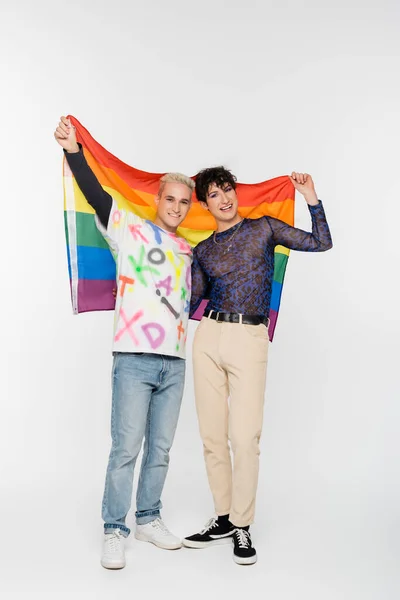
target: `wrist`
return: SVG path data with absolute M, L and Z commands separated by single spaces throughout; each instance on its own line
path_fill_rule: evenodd
M 67 153 L 78 153 L 80 150 L 80 148 L 78 144 L 76 143 L 75 145 L 70 148 L 67 149 Z
M 317 205 L 319 202 L 319 200 L 317 194 L 314 192 L 311 193 L 303 195 L 308 205 L 313 206 Z

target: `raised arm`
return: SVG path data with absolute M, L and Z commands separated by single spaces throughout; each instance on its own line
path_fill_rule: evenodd
M 59 124 L 54 133 L 54 137 L 63 149 L 69 165 L 78 185 L 85 197 L 87 201 L 94 209 L 103 226 L 107 229 L 110 212 L 112 205 L 112 197 L 104 190 L 86 161 L 81 145 L 77 144 L 75 129 L 66 117 L 61 117 Z
M 322 204 L 318 199 L 311 176 L 307 174 L 297 173 L 292 173 L 291 180 L 295 187 L 304 197 L 308 205 L 311 216 L 312 224 L 312 232 L 307 232 L 291 226 L 277 219 L 270 217 L 266 217 L 272 232 L 275 245 L 282 245 L 290 249 L 295 250 L 311 252 L 320 252 L 325 251 L 331 248 L 333 244 L 325 214 Z

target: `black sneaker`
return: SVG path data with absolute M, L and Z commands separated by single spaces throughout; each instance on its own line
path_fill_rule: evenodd
M 243 565 L 247 565 L 254 564 L 257 560 L 257 556 L 256 551 L 252 544 L 250 533 L 247 529 L 239 528 L 235 528 L 234 533 L 233 539 L 234 545 L 233 560 L 238 564 Z
M 235 531 L 234 527 L 227 518 L 211 518 L 201 532 L 187 537 L 182 540 L 184 546 L 191 548 L 203 548 L 215 545 L 231 543 L 231 539 Z

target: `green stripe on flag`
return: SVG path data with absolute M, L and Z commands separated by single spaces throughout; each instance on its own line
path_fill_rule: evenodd
M 286 268 L 288 259 L 288 256 L 279 252 L 275 252 L 274 260 L 274 280 L 282 284 L 283 282 Z
M 64 211 L 64 224 L 65 232 L 67 247 L 69 247 L 69 234 L 67 222 L 67 213 L 68 212 Z
M 109 249 L 109 246 L 95 225 L 94 215 L 88 213 L 76 212 L 77 244 L 78 246 L 82 246 L 100 248 Z M 64 213 L 64 218 L 67 235 L 67 241 L 68 239 L 66 213 Z

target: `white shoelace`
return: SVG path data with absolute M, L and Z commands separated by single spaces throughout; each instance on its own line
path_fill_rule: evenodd
M 200 533 L 202 535 L 206 533 L 212 529 L 217 526 L 217 519 L 218 518 L 214 517 L 207 522 L 203 529 Z
M 157 518 L 151 522 L 152 527 L 153 527 L 159 531 L 164 535 L 171 535 L 171 534 L 164 522 L 163 522 L 161 518 Z
M 235 529 L 235 534 L 237 537 L 239 547 L 243 549 L 247 549 L 249 547 L 250 543 L 250 535 L 246 530 L 240 529 Z
M 121 529 L 115 529 L 112 534 L 107 534 L 106 537 L 106 544 L 107 552 L 112 553 L 119 553 L 121 550 L 122 534 L 120 530 Z

